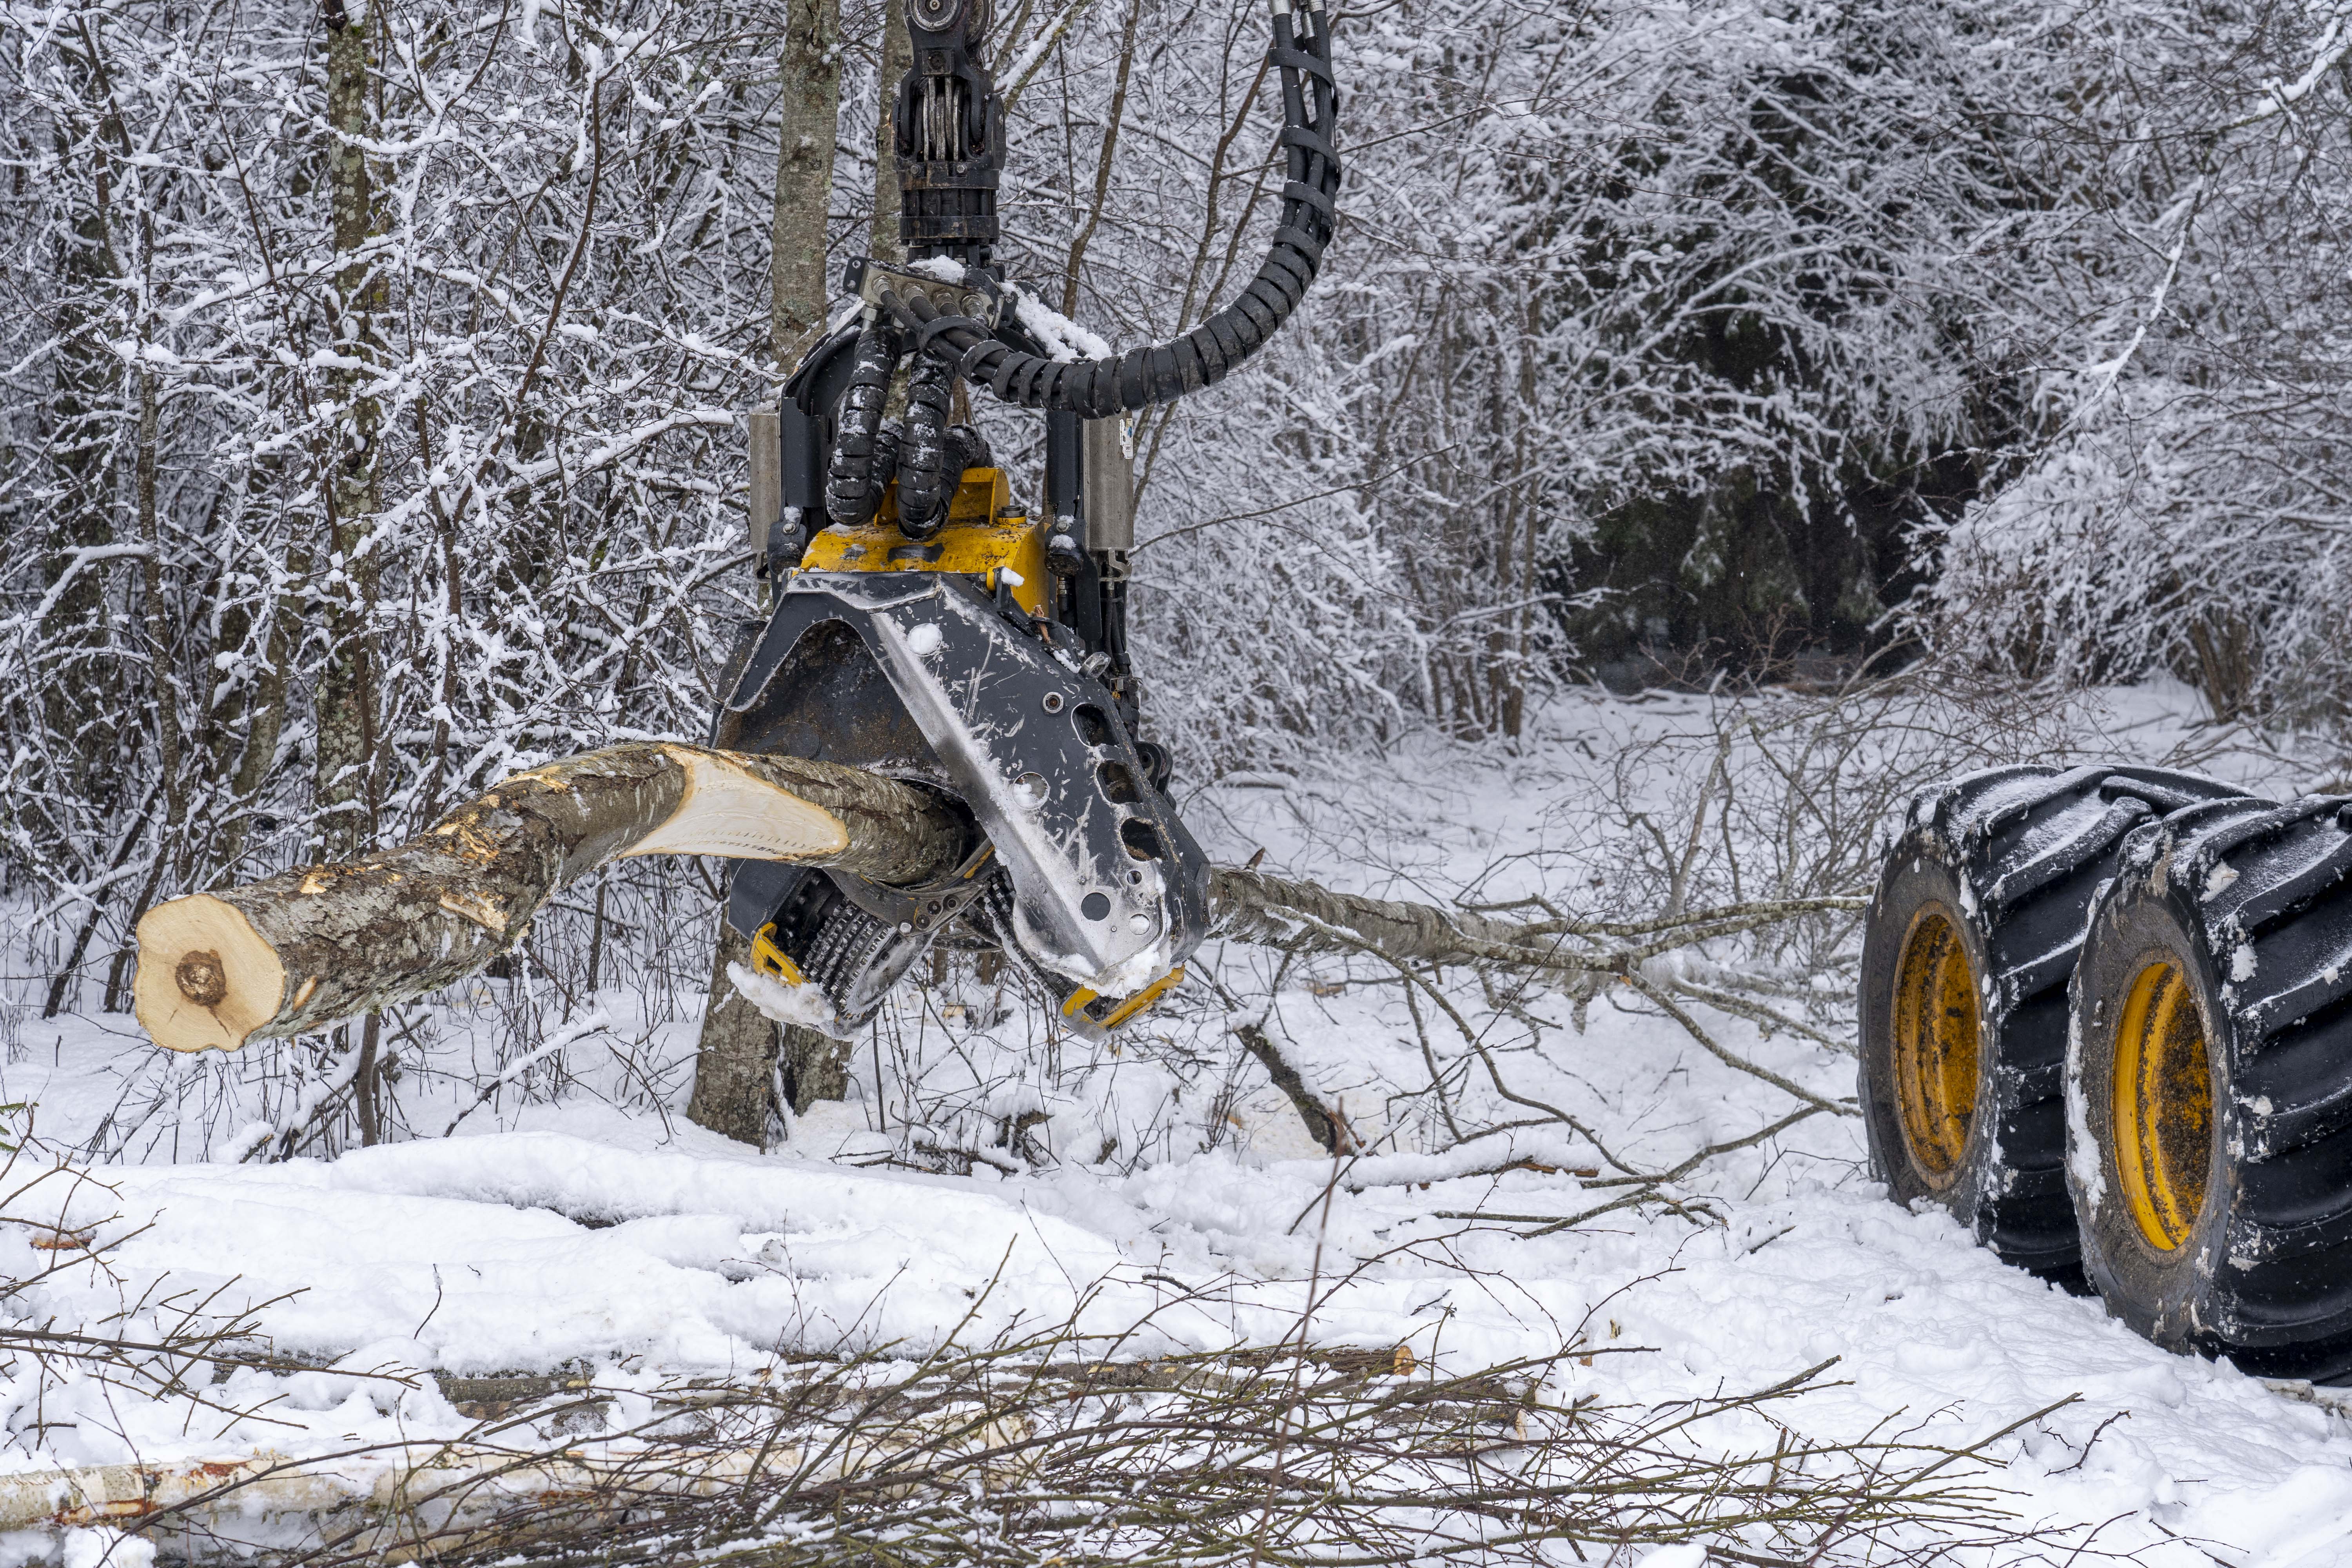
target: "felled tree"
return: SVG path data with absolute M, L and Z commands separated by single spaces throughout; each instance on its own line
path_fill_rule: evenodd
M 246 886 L 175 899 L 151 910 L 139 923 L 136 1016 L 156 1043 L 176 1050 L 234 1049 L 253 1039 L 289 1037 L 418 997 L 473 974 L 522 939 L 535 912 L 556 892 L 615 858 L 659 854 L 718 855 L 842 868 L 887 885 L 919 884 L 953 868 L 962 846 L 954 814 L 920 789 L 854 768 L 786 756 L 747 755 L 679 744 L 636 742 L 576 756 L 511 776 L 405 844 L 345 862 L 299 868 Z M 1345 894 L 1253 871 L 1218 870 L 1212 895 L 1217 929 L 1229 937 L 1311 951 L 1372 951 L 1401 963 L 1469 963 L 1574 975 L 1610 971 L 1581 948 L 1564 950 L 1558 922 L 1521 922 Z

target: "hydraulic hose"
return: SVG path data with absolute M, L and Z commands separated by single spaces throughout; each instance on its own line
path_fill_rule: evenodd
M 878 507 L 883 480 L 876 476 L 876 457 L 891 379 L 905 345 L 898 327 L 886 317 L 864 328 L 856 342 L 851 382 L 839 405 L 837 437 L 826 476 L 826 513 L 833 523 L 854 526 L 870 520 Z
M 968 316 L 941 312 L 919 293 L 906 298 L 886 288 L 879 296 L 885 317 L 909 334 L 914 350 L 1016 405 L 1102 417 L 1175 399 L 1218 381 L 1258 350 L 1284 324 L 1313 281 L 1334 227 L 1341 170 L 1334 142 L 1339 98 L 1330 66 L 1330 31 L 1325 0 L 1300 0 L 1303 37 L 1293 27 L 1292 0 L 1274 0 L 1272 63 L 1279 79 L 1285 110 L 1286 179 L 1279 223 L 1264 265 L 1236 298 L 1197 327 L 1167 343 L 1135 348 L 1117 358 L 1058 362 L 1021 352 L 994 338 L 986 325 Z
M 898 527 L 908 539 L 925 540 L 939 531 L 962 466 L 958 466 L 953 476 L 948 474 L 948 426 L 953 371 L 937 360 L 919 359 L 908 376 L 908 406 L 898 467 Z

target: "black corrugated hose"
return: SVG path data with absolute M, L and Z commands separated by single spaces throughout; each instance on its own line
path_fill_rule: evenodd
M 910 335 L 914 349 L 1017 405 L 1102 417 L 1175 399 L 1218 381 L 1262 346 L 1286 320 L 1311 284 L 1333 230 L 1341 171 L 1334 143 L 1339 98 L 1330 66 L 1330 31 L 1325 0 L 1302 0 L 1305 37 L 1295 36 L 1290 0 L 1274 0 L 1272 63 L 1277 73 L 1285 103 L 1286 173 L 1280 221 L 1265 264 L 1238 297 L 1198 327 L 1168 343 L 1137 348 L 1118 358 L 1058 362 L 1019 352 L 992 336 L 986 325 L 968 316 L 940 313 L 921 295 L 903 299 L 891 289 L 880 294 L 886 316 Z
M 838 434 L 827 471 L 826 513 L 832 522 L 852 526 L 864 523 L 875 515 L 888 474 L 876 475 L 877 446 L 895 456 L 896 442 L 883 440 L 882 421 L 892 377 L 905 344 L 898 328 L 886 316 L 865 327 L 857 341 L 851 384 L 840 402 Z
M 898 469 L 899 528 L 909 539 L 926 539 L 938 531 L 961 470 L 950 478 L 946 469 L 947 430 L 954 371 L 934 360 L 918 359 L 908 376 L 907 413 Z

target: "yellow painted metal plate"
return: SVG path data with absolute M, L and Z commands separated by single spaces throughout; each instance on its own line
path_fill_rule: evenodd
M 2212 1100 L 2210 1067 L 2201 1016 L 2182 969 L 2169 962 L 2147 965 L 2136 978 L 2118 1017 L 2113 1054 L 2112 1118 L 2115 1160 L 2124 1196 L 2145 1240 L 2159 1251 L 2173 1251 L 2187 1241 L 2202 1210 L 2212 1152 Z
M 752 941 L 752 968 L 791 985 L 805 984 L 805 978 L 794 960 L 776 943 L 777 927 L 773 921 L 762 926 Z
M 992 592 L 998 573 L 1010 573 L 1012 597 L 1032 615 L 1045 615 L 1049 583 L 1045 560 L 1045 529 L 1024 517 L 1001 515 L 1010 509 L 1009 487 L 1003 472 L 994 468 L 968 469 L 950 503 L 948 521 L 931 540 L 908 541 L 898 527 L 897 483 L 887 486 L 875 520 L 858 528 L 828 527 L 814 535 L 801 563 L 802 569 L 843 572 L 931 571 L 983 577 Z
M 1894 1085 L 1903 1135 L 1913 1162 L 1932 1184 L 1946 1184 L 1962 1158 L 1973 1121 L 1979 1069 L 1979 1027 L 1975 980 L 1957 922 L 1948 910 L 1931 904 L 1916 916 L 1898 964 L 1894 1011 Z
M 1186 970 L 1179 965 L 1133 995 L 1110 1005 L 1095 991 L 1081 986 L 1066 1000 L 1062 1008 L 1063 1016 L 1076 1019 L 1082 1016 L 1106 1032 L 1115 1029 L 1156 1004 L 1164 994 L 1183 981 Z M 1097 1012 L 1098 1002 L 1106 1005 Z

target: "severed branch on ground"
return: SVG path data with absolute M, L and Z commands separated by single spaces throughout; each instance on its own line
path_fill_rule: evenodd
M 1654 1204 L 1687 1218 L 1721 1220 L 1707 1207 L 1708 1198 L 1676 1198 L 1663 1190 L 1690 1175 L 1710 1159 L 1754 1146 L 1819 1113 L 1821 1107 L 1810 1105 L 1742 1136 L 1710 1143 L 1697 1150 L 1666 1171 L 1612 1177 L 1587 1175 L 1579 1177 L 1583 1189 L 1631 1188 L 1615 1197 L 1566 1216 L 1504 1213 L 1484 1210 L 1435 1210 L 1432 1217 L 1536 1226 L 1535 1229 L 1517 1233 L 1519 1239 L 1533 1239 L 1576 1227 L 1612 1211 Z
M 562 1382 L 548 1404 L 505 1413 L 444 1439 L 362 1444 L 301 1458 L 248 1450 L 213 1463 L 132 1464 L 0 1477 L 0 1526 L 37 1531 L 110 1521 L 178 1559 L 340 1567 L 426 1559 L 457 1568 L 515 1559 L 628 1565 L 679 1561 L 833 1568 L 886 1561 L 908 1568 L 1339 1559 L 1370 1565 L 1445 1560 L 1543 1564 L 1595 1541 L 1622 1552 L 1680 1545 L 1732 1562 L 1925 1565 L 1959 1551 L 2082 1546 L 2078 1532 L 2040 1531 L 2012 1516 L 1990 1481 L 1990 1447 L 2047 1410 L 1958 1445 L 1876 1432 L 1846 1442 L 1806 1437 L 1791 1419 L 1831 1363 L 1752 1392 L 1639 1407 L 1599 1404 L 1582 1372 L 1595 1355 L 1650 1352 L 1595 1344 L 1578 1328 L 1551 1351 L 1498 1363 L 1437 1366 L 1408 1346 L 1323 1347 L 1286 1341 L 1140 1359 L 1148 1321 L 1108 1339 L 1058 1330 L 965 1348 L 951 1342 L 909 1362 L 876 1354 L 799 1358 L 729 1386 Z M 1738 1444 L 1723 1446 L 1723 1416 L 1739 1418 Z
M 1858 910 L 1866 900 L 1837 897 L 1749 901 L 1637 922 L 1583 921 L 1549 914 L 1543 920 L 1514 921 L 1476 910 L 1457 910 L 1348 894 L 1258 871 L 1221 868 L 1214 873 L 1213 891 L 1218 934 L 1305 953 L 1343 953 L 1371 950 L 1396 963 L 1505 969 L 1559 977 L 1619 975 L 1654 957 L 1696 942 L 1781 923 L 1798 915 Z
M 1307 1085 L 1296 1068 L 1287 1060 L 1260 1024 L 1244 1023 L 1233 1031 L 1247 1051 L 1261 1064 L 1278 1090 L 1288 1100 L 1317 1143 L 1328 1152 L 1342 1156 L 1362 1152 L 1347 1119 L 1337 1110 L 1324 1104 Z

